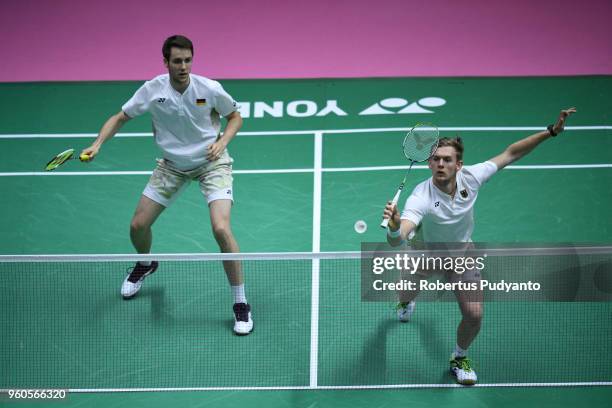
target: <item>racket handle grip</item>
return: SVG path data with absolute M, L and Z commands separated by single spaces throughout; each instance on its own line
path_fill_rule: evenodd
M 381 228 L 386 229 L 388 226 L 389 220 L 390 219 L 386 218 L 381 222 L 381 225 L 380 223 Z
M 399 197 L 401 193 L 401 188 L 400 188 L 395 195 L 392 201 L 391 202 L 392 206 L 395 206 L 397 203 L 399 199 Z M 389 222 L 389 218 L 384 218 L 380 225 L 381 228 L 386 229 L 388 226 Z

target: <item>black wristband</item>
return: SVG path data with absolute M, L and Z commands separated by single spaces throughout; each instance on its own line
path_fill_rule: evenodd
M 553 129 L 555 125 L 551 124 L 547 126 L 547 129 L 552 137 L 553 137 L 557 136 L 557 132 L 556 134 Z

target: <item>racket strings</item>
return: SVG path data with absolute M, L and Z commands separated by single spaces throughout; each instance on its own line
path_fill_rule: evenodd
M 406 136 L 403 145 L 404 155 L 410 160 L 414 162 L 419 162 L 426 161 L 435 152 L 438 143 L 439 135 L 438 129 L 432 125 L 424 124 L 415 126 Z
M 415 162 L 422 162 L 428 160 L 436 150 L 438 145 L 439 135 L 438 129 L 435 125 L 424 123 L 426 124 L 418 124 L 411 129 L 406 136 L 403 143 L 403 150 L 404 154 L 410 161 L 410 166 L 392 201 L 392 207 L 396 205 L 406 182 L 408 175 L 412 167 Z M 388 228 L 389 218 L 385 218 L 380 225 L 383 228 Z

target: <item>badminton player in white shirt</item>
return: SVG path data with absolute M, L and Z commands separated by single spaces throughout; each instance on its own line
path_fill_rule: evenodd
M 120 111 L 107 120 L 94 143 L 82 151 L 93 159 L 98 153 L 103 143 L 114 136 L 127 121 L 146 112 L 151 113 L 155 141 L 163 154 L 142 194 L 131 223 L 130 235 L 133 246 L 139 254 L 149 254 L 152 243 L 152 226 L 160 214 L 175 201 L 192 180 L 197 181 L 201 191 L 208 205 L 213 234 L 222 252 L 233 253 L 240 252 L 230 226 L 230 215 L 233 202 L 232 175 L 232 160 L 226 148 L 242 125 L 242 119 L 237 109 L 237 104 L 218 82 L 191 73 L 193 58 L 193 44 L 188 38 L 178 35 L 167 38 L 162 48 L 162 52 L 168 73 L 148 81 L 125 103 Z M 253 328 L 250 308 L 245 295 L 243 272 L 239 261 L 224 261 L 223 265 L 234 296 L 234 333 L 241 335 L 249 334 Z M 145 278 L 157 270 L 158 262 L 142 260 L 138 262 L 123 282 L 120 294 L 127 299 L 134 297 L 140 289 Z M 224 132 L 220 133 L 222 116 L 227 120 Z
M 566 118 L 575 112 L 575 108 L 562 110 L 556 124 L 547 126 L 547 130 L 536 133 L 508 146 L 502 153 L 485 162 L 470 166 L 463 166 L 463 145 L 459 138 L 440 138 L 438 148 L 428 161 L 433 176 L 417 185 L 407 200 L 401 214 L 390 201 L 384 209 L 383 218 L 388 219 L 387 240 L 391 246 L 398 246 L 413 238 L 415 232 L 424 243 L 448 242 L 470 242 L 474 226 L 473 208 L 481 187 L 493 174 L 526 155 L 542 142 L 561 133 L 564 129 Z M 467 356 L 467 351 L 479 332 L 483 313 L 482 301 L 467 300 L 457 291 L 457 298 L 462 315 L 462 319 L 457 330 L 457 342 L 450 361 L 451 371 L 456 378 L 458 383 L 468 385 L 476 383 L 477 377 Z M 400 302 L 398 306 L 398 317 L 400 321 L 409 321 L 415 307 L 414 298 L 418 295 L 417 291 L 400 292 Z M 481 280 L 478 271 L 474 269 L 463 274 L 460 279 L 465 282 Z M 449 278 L 454 279 L 459 274 L 451 273 Z

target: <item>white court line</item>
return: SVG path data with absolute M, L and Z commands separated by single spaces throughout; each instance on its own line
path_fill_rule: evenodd
M 315 170 L 311 169 L 259 169 L 257 170 L 233 170 L 232 173 L 235 174 L 279 174 L 300 173 L 311 173 Z
M 68 393 L 111 393 L 134 392 L 178 392 L 201 391 L 272 391 L 295 390 L 350 390 L 373 389 L 392 389 L 415 388 L 461 388 L 466 389 L 500 387 L 573 387 L 608 386 L 612 386 L 612 382 L 604 381 L 600 382 L 535 383 L 492 383 L 476 384 L 472 386 L 465 386 L 457 384 L 402 384 L 380 385 L 332 386 L 319 386 L 315 387 L 303 386 L 280 386 L 244 387 L 187 387 L 147 388 L 110 388 L 88 389 L 68 389 Z M 0 393 L 7 393 L 9 389 L 0 389 Z
M 507 127 L 467 126 L 469 127 L 438 127 L 438 130 L 442 132 L 469 131 L 543 131 L 547 127 L 537 126 Z M 372 133 L 398 131 L 409 131 L 412 127 L 398 127 L 394 128 L 382 128 L 360 129 L 349 129 L 327 130 L 322 132 L 328 134 L 351 133 Z M 612 130 L 612 126 L 606 125 L 598 125 L 594 126 L 566 126 L 565 131 L 584 130 Z
M 97 137 L 97 133 L 51 133 L 47 134 L 41 133 L 43 134 L 1 134 L 0 139 L 29 139 L 48 138 L 52 139 L 61 138 L 93 138 Z M 131 133 L 118 133 L 113 137 L 151 137 L 153 136 L 152 132 L 145 132 L 141 133 L 137 132 Z
M 412 127 L 394 127 L 392 128 L 338 129 L 301 130 L 273 131 L 250 131 L 239 132 L 236 136 L 266 136 L 289 135 L 311 135 L 316 133 L 331 134 L 356 133 L 375 133 L 397 131 L 408 131 Z M 546 127 L 538 126 L 502 127 L 496 126 L 452 126 L 450 127 L 439 127 L 439 131 L 537 131 L 544 130 Z M 97 133 L 40 133 L 36 134 L 0 134 L 0 139 L 26 139 L 49 138 L 93 138 L 97 136 Z M 595 125 L 591 126 L 566 126 L 565 131 L 584 130 L 612 130 L 612 125 Z M 114 137 L 126 138 L 133 137 L 152 137 L 152 132 L 119 132 Z
M 46 176 L 113 176 L 136 175 L 150 175 L 153 171 L 94 171 L 90 172 L 0 172 L 0 177 Z M 508 166 L 503 170 L 545 170 L 568 169 L 584 169 L 607 168 L 612 168 L 612 164 L 571 164 L 563 165 L 556 164 L 552 165 L 514 165 Z M 356 167 L 320 168 L 321 173 L 344 172 L 380 171 L 397 170 L 407 170 L 410 166 L 374 166 L 370 167 Z M 272 169 L 250 170 L 234 170 L 233 174 L 281 174 L 304 173 L 313 173 L 316 169 Z M 413 170 L 426 170 L 429 168 L 424 165 L 417 165 L 412 167 Z
M 319 284 L 320 260 L 316 258 L 312 260 L 311 287 L 311 319 L 310 342 L 310 371 L 309 384 L 310 388 L 316 388 L 318 385 L 318 346 L 319 324 Z M 321 204 L 322 186 L 323 137 L 322 133 L 316 132 L 314 138 L 314 169 L 313 192 L 313 211 L 312 253 L 320 253 Z
M 95 262 L 132 262 L 140 260 L 175 261 L 222 261 L 229 260 L 252 261 L 277 260 L 357 260 L 366 259 L 373 256 L 379 256 L 381 252 L 371 251 L 333 251 L 329 252 L 252 252 L 230 253 L 173 253 L 127 254 L 23 254 L 10 255 L 0 254 L 0 263 L 24 263 Z M 509 248 L 499 247 L 475 250 L 483 252 L 489 257 L 528 256 L 592 255 L 608 255 L 612 253 L 612 246 L 600 245 L 598 246 L 562 246 L 540 247 L 523 247 Z M 403 251 L 414 256 L 421 256 L 424 252 L 420 250 Z M 460 250 L 450 250 L 443 251 L 444 256 L 450 255 L 454 252 L 465 253 Z M 438 251 L 432 250 L 431 254 L 435 255 Z
M 23 176 L 105 176 L 128 175 L 150 175 L 153 171 L 104 171 L 82 172 L 55 172 L 52 171 L 48 172 L 4 172 L 0 173 L 0 177 Z
M 612 168 L 612 164 L 571 164 L 563 165 L 556 164 L 552 165 L 511 165 L 504 168 L 504 170 L 508 169 L 513 170 L 532 170 L 537 169 L 541 170 L 548 169 L 574 169 L 597 168 Z M 348 172 L 371 171 L 403 170 L 408 170 L 410 166 L 406 165 L 407 166 L 383 166 L 361 167 L 350 167 L 328 168 L 323 168 L 322 172 Z M 416 165 L 411 168 L 413 169 L 424 170 L 430 169 L 425 165 Z
M 23 176 L 112 176 L 135 175 L 151 175 L 152 171 L 103 171 L 81 172 L 57 172 L 53 171 L 47 172 L 0 172 L 0 177 Z M 314 169 L 261 169 L 259 170 L 233 170 L 233 174 L 280 174 L 303 173 L 312 173 Z

